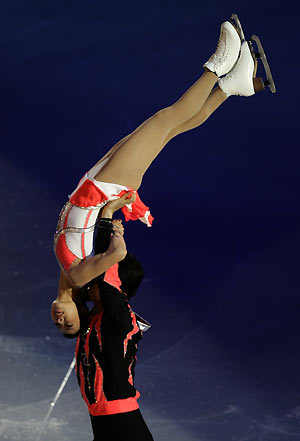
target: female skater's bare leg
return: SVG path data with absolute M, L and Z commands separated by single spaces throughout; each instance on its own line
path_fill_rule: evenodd
M 140 185 L 143 175 L 152 162 L 166 144 L 165 141 L 175 129 L 185 122 L 191 119 L 198 113 L 206 101 L 218 79 L 217 75 L 209 71 L 205 71 L 201 77 L 175 104 L 160 111 L 147 120 L 141 125 L 131 134 L 120 142 L 118 146 L 112 153 L 107 163 L 95 177 L 98 181 L 112 182 L 130 187 L 136 190 Z
M 222 23 L 219 41 L 216 51 L 205 64 L 205 72 L 197 82 L 174 104 L 158 112 L 146 121 L 111 150 L 107 156 L 108 160 L 95 177 L 99 181 L 111 182 L 127 186 L 135 189 L 139 188 L 144 174 L 152 162 L 166 144 L 167 140 L 176 135 L 176 130 L 186 122 L 194 118 L 200 111 L 220 77 L 227 74 L 237 62 L 241 46 L 241 40 L 236 28 L 229 21 Z
M 168 143 L 171 139 L 180 134 L 200 126 L 205 122 L 220 105 L 226 101 L 227 95 L 218 87 L 213 90 L 209 96 L 201 109 L 195 116 L 188 120 L 183 123 L 171 131 L 165 140 L 164 145 Z
M 212 91 L 199 112 L 190 119 L 181 124 L 172 130 L 164 141 L 163 148 L 171 139 L 180 134 L 202 125 L 221 104 L 227 99 L 227 95 L 218 87 Z M 117 143 L 107 152 L 105 156 L 100 159 L 97 164 L 101 163 L 106 159 L 112 156 L 116 151 L 124 142 L 132 134 L 130 134 L 123 138 Z

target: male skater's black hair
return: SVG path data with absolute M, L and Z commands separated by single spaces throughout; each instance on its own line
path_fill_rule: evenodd
M 119 277 L 121 281 L 121 286 L 122 292 L 126 293 L 128 299 L 134 296 L 136 292 L 144 277 L 144 273 L 143 268 L 141 264 L 137 259 L 135 255 L 131 253 L 127 253 L 124 259 L 118 263 L 118 271 Z

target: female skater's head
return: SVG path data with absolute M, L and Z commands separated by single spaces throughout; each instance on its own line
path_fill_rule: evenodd
M 62 301 L 56 300 L 52 303 L 51 312 L 51 317 L 55 325 L 61 333 L 68 335 L 74 335 L 79 333 L 80 327 L 80 320 L 79 315 L 78 308 L 73 300 L 66 301 Z
M 71 299 L 64 301 L 56 300 L 52 303 L 51 312 L 52 319 L 55 325 L 62 334 L 67 338 L 74 338 L 78 336 L 83 325 L 85 324 L 90 312 L 83 299 L 87 300 L 86 293 L 84 294 L 85 287 L 82 287 L 78 292 L 76 296 L 75 301 Z M 126 257 L 119 263 L 118 271 L 121 282 L 121 290 L 126 296 L 128 300 L 134 296 L 144 277 L 143 267 L 133 254 L 127 253 Z

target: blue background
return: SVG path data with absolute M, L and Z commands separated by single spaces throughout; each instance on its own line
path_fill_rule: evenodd
M 0 101 L 1 123 L 1 270 L 0 345 L 1 356 L 0 435 L 5 440 L 92 440 L 88 415 L 73 374 L 51 414 L 47 419 L 48 408 L 73 357 L 74 343 L 61 338 L 50 322 L 49 305 L 56 296 L 58 271 L 52 248 L 52 239 L 60 209 L 80 178 L 112 145 L 160 108 L 171 104 L 202 74 L 202 66 L 217 45 L 220 24 L 234 12 L 238 13 L 248 38 L 254 33 L 260 36 L 271 66 L 278 92 L 275 96 L 269 90 L 250 98 L 232 97 L 202 126 L 171 141 L 148 171 L 140 191 L 143 201 L 150 206 L 155 219 L 152 230 L 137 222 L 126 223 L 126 242 L 144 263 L 146 278 L 132 306 L 153 324 L 140 346 L 135 382 L 141 393 L 141 408 L 156 441 L 291 441 L 300 439 L 299 357 L 300 317 L 299 283 L 300 243 L 298 105 L 299 58 L 298 54 L 297 15 L 292 3 L 269 1 L 254 4 L 249 2 L 152 1 L 2 0 L 0 5 L 1 97 Z

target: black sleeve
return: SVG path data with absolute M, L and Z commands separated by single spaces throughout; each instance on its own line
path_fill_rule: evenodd
M 110 242 L 111 234 L 113 230 L 113 228 L 112 219 L 105 218 L 101 218 L 98 222 L 97 225 L 97 229 L 95 237 L 95 241 L 94 248 L 95 254 L 99 254 L 104 252 L 108 249 Z
M 107 283 L 101 278 L 98 278 L 98 284 L 103 311 L 105 315 L 106 319 L 110 320 L 113 326 L 124 329 L 132 329 L 132 321 L 130 313 L 130 308 L 126 300 L 124 293 L 120 292 L 118 289 Z

